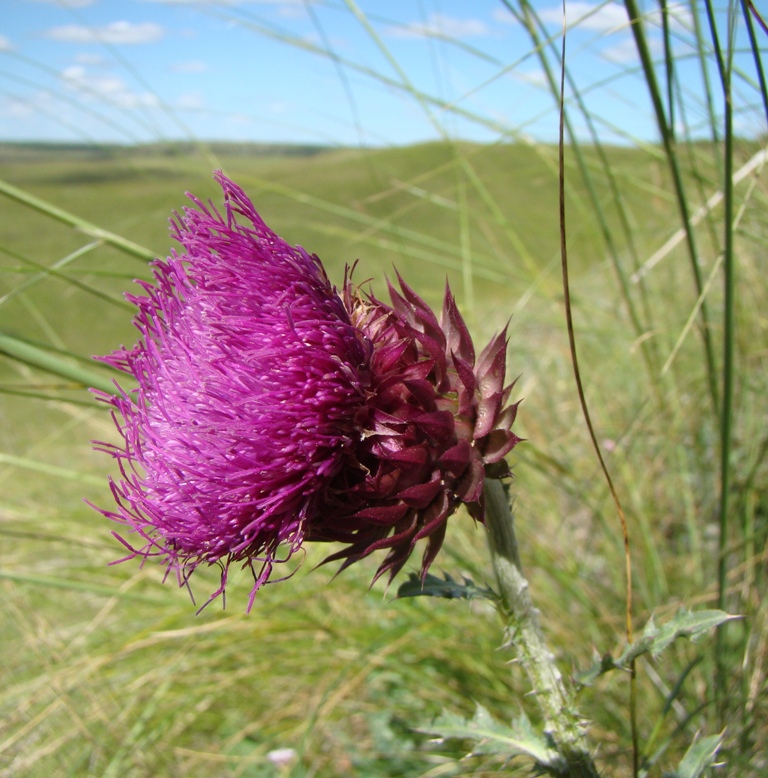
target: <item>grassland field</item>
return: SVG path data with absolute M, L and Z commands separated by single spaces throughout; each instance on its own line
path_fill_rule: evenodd
M 0 358 L 0 776 L 430 776 L 495 775 L 500 762 L 484 756 L 453 764 L 464 753 L 460 742 L 433 743 L 416 729 L 446 709 L 470 716 L 477 702 L 503 720 L 517 714 L 527 688 L 502 645 L 497 617 L 481 603 L 394 598 L 397 586 L 369 585 L 376 563 L 358 563 L 334 579 L 333 566 L 316 568 L 329 549 L 311 547 L 291 579 L 262 589 L 249 616 L 243 610 L 250 587 L 245 572 L 234 575 L 225 610 L 217 601 L 197 616 L 188 592 L 163 579 L 160 565 L 108 564 L 122 555 L 108 522 L 82 500 L 108 504 L 111 461 L 91 449 L 90 440 L 115 437 L 110 419 L 83 387 L 54 377 L 20 361 Z M 615 651 L 622 643 L 624 593 L 622 535 L 580 415 L 564 322 L 560 263 L 556 148 L 543 145 L 434 144 L 373 150 L 203 145 L 123 148 L 0 146 L 0 178 L 59 208 L 165 256 L 169 252 L 168 219 L 190 191 L 202 199 L 219 197 L 211 172 L 220 167 L 244 188 L 267 223 L 287 240 L 319 255 L 336 284 L 348 265 L 382 297 L 395 268 L 430 302 L 438 306 L 447 278 L 479 345 L 510 321 L 508 365 L 521 404 L 517 433 L 527 439 L 511 456 L 521 548 L 543 623 L 565 671 L 589 665 L 597 652 Z M 633 238 L 629 245 L 605 167 L 589 149 L 584 156 L 607 221 L 600 225 L 573 156 L 568 155 L 566 197 L 574 313 L 588 403 L 631 523 L 637 624 L 687 605 L 710 608 L 714 602 L 716 422 L 710 417 L 698 328 L 685 329 L 697 298 L 682 248 L 675 249 L 630 291 L 646 326 L 634 328 L 602 231 L 609 229 L 626 275 L 668 240 L 678 227 L 667 174 L 656 149 L 608 149 L 611 175 L 621 188 Z M 90 359 L 136 339 L 123 293 L 149 274 L 146 262 L 99 243 L 85 234 L 11 199 L 0 196 L 0 330 L 101 371 Z M 743 626 L 729 633 L 735 644 L 766 626 L 760 590 L 768 508 L 759 439 L 749 435 L 765 423 L 766 341 L 763 214 L 749 211 L 740 232 L 739 361 L 736 436 L 745 442 L 736 509 L 750 525 L 750 565 L 734 568 L 731 584 L 753 611 Z M 658 728 L 671 756 L 683 751 L 698 723 L 693 712 L 712 678 L 705 647 L 679 643 L 664 666 L 649 663 L 640 684 L 644 737 Z M 626 776 L 627 685 L 612 677 L 580 695 L 609 775 Z M 491 581 L 482 528 L 458 514 L 434 569 L 484 582 Z M 712 150 L 702 143 L 686 179 L 703 202 L 716 172 Z M 765 704 L 756 694 L 746 750 L 766 735 Z M 198 572 L 191 588 L 200 603 L 216 585 L 217 570 Z M 699 241 L 710 270 L 716 265 L 716 240 L 703 226 Z M 297 751 L 289 767 L 276 766 L 267 755 L 280 747 Z M 714 285 L 709 294 L 715 339 L 722 300 Z M 737 153 L 745 161 L 759 146 L 744 143 Z

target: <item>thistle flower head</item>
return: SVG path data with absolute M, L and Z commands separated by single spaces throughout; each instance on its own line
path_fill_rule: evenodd
M 172 233 L 185 251 L 154 263 L 154 283 L 140 283 L 145 294 L 128 297 L 136 306 L 137 343 L 100 359 L 133 377 L 137 388 L 95 393 L 112 408 L 121 443 L 95 445 L 117 459 L 121 478 L 110 483 L 117 507 L 100 511 L 129 528 L 129 538 L 119 537 L 132 557 L 157 557 L 184 582 L 199 565 L 220 564 L 222 583 L 211 599 L 224 591 L 230 563 L 241 562 L 254 572 L 250 606 L 258 587 L 269 579 L 276 561 L 289 558 L 307 540 L 342 542 L 345 546 L 329 558 L 350 563 L 380 549 L 389 550 L 376 575 L 396 574 L 420 540 L 427 539 L 421 568 L 424 575 L 442 543 L 448 518 L 462 502 L 477 520 L 483 520 L 482 484 L 489 467 L 504 475 L 503 458 L 519 440 L 510 430 L 517 406 L 506 406 L 511 387 L 504 387 L 506 336 L 501 332 L 476 359 L 471 337 L 447 288 L 441 321 L 401 279 L 399 291 L 390 286 L 391 306 L 363 293 L 347 277 L 341 294 L 331 285 L 318 258 L 286 243 L 265 225 L 242 190 L 219 172 L 216 177 L 224 192 L 224 214 L 196 199 L 173 223 Z

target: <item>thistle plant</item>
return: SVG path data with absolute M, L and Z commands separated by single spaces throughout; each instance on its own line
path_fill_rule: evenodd
M 357 3 L 304 5 L 317 31 L 263 23 L 260 9 L 196 3 L 196 10 L 269 44 L 278 42 L 297 67 L 326 66 L 343 79 L 360 141 L 304 159 L 195 141 L 196 155 L 158 128 L 156 146 L 61 156 L 61 149 L 4 149 L 0 347 L 3 435 L 0 519 L 4 689 L 0 699 L 0 774 L 369 775 L 431 776 L 537 772 L 558 776 L 762 776 L 766 769 L 766 518 L 765 349 L 766 129 L 765 19 L 756 3 L 565 3 L 563 24 L 553 18 L 554 3 L 504 2 L 494 9 L 492 37 L 467 41 L 453 24 L 417 24 L 408 4 L 381 17 Z M 196 200 L 172 222 L 181 249 L 163 261 L 165 236 L 152 204 L 178 201 L 177 179 L 231 167 L 260 191 L 259 208 L 278 224 L 300 223 L 301 240 L 326 262 L 276 236 L 235 183 L 219 175 L 225 199 Z M 379 85 L 426 116 L 442 142 L 404 149 L 367 147 L 387 137 L 367 105 Z M 555 276 L 556 235 L 568 212 L 573 298 Z M 369 38 L 360 51 L 334 49 L 342 5 Z M 421 30 L 424 57 L 447 77 L 431 85 L 403 54 Z M 197 595 L 202 615 L 154 582 L 163 573 Z M 618 127 L 598 98 L 608 91 L 637 113 Z M 120 138 L 135 143 L 132 121 L 146 127 L 147 109 L 120 113 Z M 11 41 L 1 55 L 33 67 L 26 80 L 42 87 L 41 69 Z M 77 130 L 115 105 L 83 97 Z M 86 440 L 115 459 L 110 503 L 101 455 L 87 460 Z M 155 277 L 126 302 L 121 292 L 149 261 Z M 449 289 L 433 312 L 425 301 L 448 273 L 467 322 Z M 519 77 L 551 105 L 516 99 L 509 79 Z M 469 332 L 491 334 L 514 311 L 512 324 L 476 353 Z M 262 86 L 260 64 L 243 60 L 241 84 Z M 368 287 L 394 261 L 401 270 L 388 290 Z M 730 620 L 724 610 L 745 615 L 696 647 L 683 645 Z M 609 505 L 610 476 L 627 514 L 623 528 Z M 574 391 L 571 372 L 578 342 L 584 387 Z M 588 406 L 594 423 L 590 449 L 577 405 Z M 364 592 L 377 579 L 392 583 L 381 598 Z M 127 343 L 94 368 L 88 356 Z M 86 489 L 102 513 L 78 510 Z M 501 51 L 499 31 L 525 33 Z M 583 52 L 596 56 L 596 69 L 581 70 Z M 456 11 L 490 20 L 491 8 Z M 563 298 L 572 344 L 564 347 Z M 410 37 L 395 40 L 390 15 Z M 136 331 L 116 337 L 134 314 Z M 547 142 L 560 118 L 560 145 Z
M 462 504 L 481 523 L 484 517 L 484 475 L 509 475 L 503 459 L 519 440 L 511 430 L 517 406 L 508 402 L 512 387 L 504 385 L 507 337 L 503 331 L 478 356 L 450 289 L 446 288 L 441 321 L 401 278 L 399 291 L 390 286 L 391 306 L 364 292 L 347 275 L 341 292 L 330 284 L 319 258 L 284 242 L 265 225 L 242 190 L 221 174 L 216 174 L 224 194 L 224 214 L 198 200 L 174 222 L 173 233 L 186 252 L 155 263 L 155 283 L 141 283 L 146 295 L 128 297 L 138 310 L 134 321 L 141 337 L 133 348 L 122 348 L 102 360 L 136 379 L 136 390 L 96 391 L 98 398 L 112 406 L 122 444 L 96 444 L 119 462 L 120 480 L 110 482 L 117 507 L 101 511 L 130 529 L 128 537 L 117 535 L 132 557 L 158 557 L 184 585 L 199 564 L 221 565 L 221 584 L 210 599 L 224 592 L 231 563 L 242 563 L 254 573 L 249 608 L 259 587 L 270 579 L 277 561 L 287 561 L 307 540 L 343 543 L 328 559 L 344 559 L 342 568 L 378 550 L 388 551 L 374 577 L 398 574 L 419 541 L 426 541 L 421 567 L 424 578 L 444 539 L 448 517 Z
M 546 642 L 522 567 L 508 496 L 499 481 L 512 475 L 504 458 L 521 440 L 512 430 L 519 404 L 509 402 L 514 384 L 505 384 L 507 341 L 506 327 L 477 356 L 470 334 L 447 285 L 440 319 L 398 274 L 398 288 L 389 284 L 389 305 L 353 282 L 349 267 L 340 290 L 331 284 L 319 258 L 287 243 L 268 228 L 242 189 L 220 172 L 214 176 L 223 189 L 223 211 L 190 195 L 193 204 L 172 220 L 172 234 L 184 251 L 154 262 L 154 282 L 140 282 L 144 295 L 129 295 L 139 340 L 99 359 L 136 380 L 137 388 L 93 389 L 99 400 L 109 405 L 122 443 L 95 443 L 118 462 L 120 477 L 109 482 L 116 506 L 97 510 L 128 529 L 114 533 L 129 553 L 121 560 L 157 558 L 183 587 L 200 565 L 221 567 L 220 584 L 204 604 L 225 593 L 232 563 L 248 567 L 254 580 L 246 610 L 277 568 L 311 541 L 340 544 L 324 561 L 342 560 L 341 569 L 380 551 L 385 554 L 372 578 L 394 578 L 421 544 L 420 575 L 400 595 L 444 594 L 442 583 L 428 572 L 445 538 L 448 520 L 462 505 L 473 520 L 486 525 L 497 590 L 486 589 L 506 624 L 508 640 L 526 670 L 539 703 L 542 727 L 538 733 L 525 717 L 502 737 L 509 756 L 525 755 L 547 774 L 590 778 L 598 775 L 570 681 L 564 679 Z M 695 635 L 727 618 L 722 613 L 701 621 L 677 620 L 672 636 Z M 475 738 L 477 725 L 436 727 L 437 734 Z M 474 596 L 474 584 L 446 581 L 454 596 Z M 653 634 L 625 662 L 655 646 Z

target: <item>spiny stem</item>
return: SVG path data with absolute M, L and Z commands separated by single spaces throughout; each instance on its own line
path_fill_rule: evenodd
M 552 740 L 554 748 L 562 756 L 565 767 L 561 769 L 548 768 L 549 773 L 564 778 L 597 778 L 598 773 L 588 749 L 583 721 L 579 715 L 571 692 L 564 682 L 551 651 L 546 644 L 538 619 L 539 614 L 532 601 L 528 583 L 522 571 L 514 528 L 514 520 L 507 496 L 501 483 L 494 479 L 485 479 L 486 521 L 491 555 L 501 597 L 503 615 L 507 622 L 509 637 L 528 676 L 544 719 L 545 730 Z

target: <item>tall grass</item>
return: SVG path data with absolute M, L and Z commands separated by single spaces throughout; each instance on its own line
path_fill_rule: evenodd
M 200 6 L 238 26 L 331 61 L 354 99 L 353 77 L 398 90 L 432 121 L 438 142 L 408 148 L 336 149 L 304 156 L 245 155 L 203 141 L 129 149 L 3 151 L 0 209 L 0 415 L 0 587 L 0 668 L 0 775 L 442 776 L 495 774 L 519 767 L 486 755 L 456 762 L 467 751 L 461 741 L 432 742 L 421 731 L 444 710 L 470 717 L 479 702 L 499 721 L 515 717 L 530 690 L 500 643 L 498 624 L 482 604 L 393 598 L 378 587 L 367 589 L 373 570 L 357 564 L 336 579 L 320 563 L 324 549 L 311 549 L 290 582 L 264 588 L 248 618 L 237 607 L 249 585 L 235 577 L 229 608 L 195 615 L 186 592 L 160 586 L 161 569 L 107 565 L 121 553 L 103 520 L 80 501 L 108 502 L 104 463 L 87 444 L 114 434 L 110 419 L 91 402 L 84 387 L 109 385 L 111 375 L 88 358 L 134 339 L 122 292 L 147 271 L 146 258 L 168 253 L 166 220 L 188 190 L 212 196 L 211 167 L 220 164 L 246 189 L 271 227 L 320 255 L 335 280 L 356 257 L 378 288 L 394 263 L 427 299 L 437 302 L 447 275 L 480 342 L 512 317 L 509 365 L 519 379 L 521 444 L 513 454 L 520 551 L 545 631 L 563 668 L 586 669 L 596 654 L 617 656 L 623 647 L 626 587 L 622 530 L 582 420 L 571 368 L 559 272 L 557 146 L 523 142 L 524 129 L 425 90 L 388 49 L 383 20 L 350 0 L 344 6 L 389 66 L 378 70 L 341 56 L 314 6 L 319 44 L 269 26 L 251 6 Z M 506 2 L 500 5 L 527 33 L 531 46 L 494 65 L 498 79 L 537 59 L 557 127 L 561 67 L 564 71 L 565 189 L 573 323 L 587 402 L 602 453 L 626 512 L 633 574 L 633 626 L 666 619 L 679 607 L 719 607 L 743 617 L 696 644 L 676 642 L 656 661 L 638 660 L 636 702 L 641 775 L 657 775 L 677 764 L 697 733 L 725 732 L 722 775 L 759 776 L 766 770 L 768 641 L 767 345 L 765 121 L 768 116 L 761 21 L 749 2 L 642 5 L 626 0 L 627 35 L 638 55 L 595 83 L 585 83 L 560 55 L 559 33 L 545 23 L 538 3 Z M 579 703 L 605 775 L 632 775 L 629 683 L 616 672 L 580 692 Z M 597 90 L 619 90 L 633 72 L 642 72 L 658 141 L 629 137 L 620 146 L 590 97 Z M 480 582 L 491 577 L 482 534 L 465 516 L 456 516 L 437 566 Z M 452 115 L 496 133 L 496 143 L 459 142 L 449 130 Z M 485 53 L 436 32 L 425 46 L 460 46 L 468 57 Z M 287 766 L 276 765 L 272 752 L 286 746 L 297 752 Z M 682 80 L 681 66 L 696 61 L 700 78 Z M 738 135 L 746 120 L 762 132 Z M 200 592 L 216 576 L 203 571 Z

